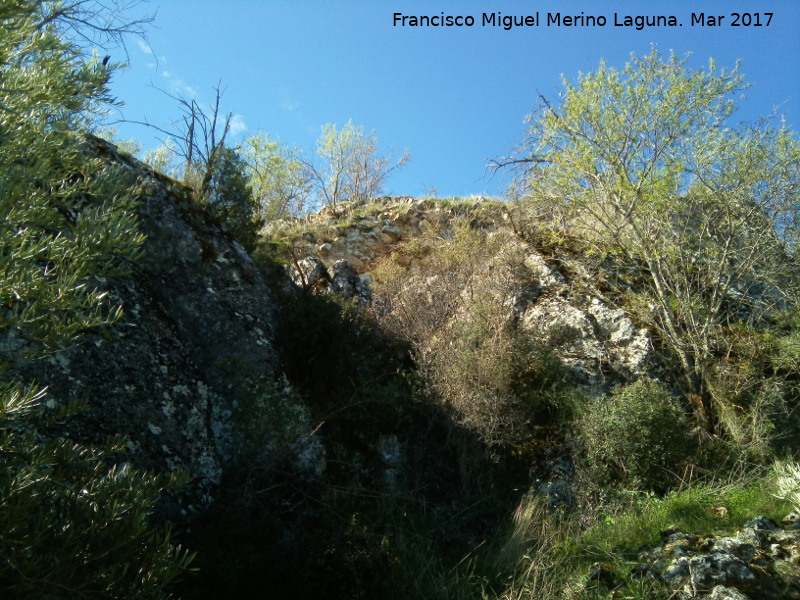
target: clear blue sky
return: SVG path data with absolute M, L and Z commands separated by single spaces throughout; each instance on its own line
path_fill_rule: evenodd
M 739 58 L 750 89 L 738 115 L 746 121 L 777 110 L 797 132 L 800 128 L 800 0 L 712 0 L 508 1 L 502 0 L 419 2 L 414 1 L 152 0 L 140 8 L 157 14 L 148 34 L 150 47 L 129 42 L 130 67 L 112 80 L 112 91 L 126 103 L 121 112 L 126 119 L 146 120 L 166 129 L 181 116 L 178 105 L 155 87 L 208 105 L 214 98 L 213 88 L 221 79 L 224 92 L 222 111 L 234 113 L 234 132 L 242 137 L 260 130 L 312 152 L 322 124 L 354 122 L 376 132 L 383 153 L 411 151 L 412 162 L 389 179 L 386 191 L 399 195 L 419 195 L 434 187 L 440 196 L 499 193 L 503 182 L 486 177 L 487 159 L 508 153 L 524 133 L 523 119 L 532 109 L 539 93 L 555 100 L 561 88 L 561 74 L 574 81 L 579 71 L 593 70 L 601 59 L 622 68 L 632 52 L 643 56 L 654 42 L 662 53 L 692 54 L 691 66 L 702 67 L 714 56 L 720 66 L 732 67 Z M 473 27 L 393 27 L 394 12 L 412 15 L 473 16 Z M 534 15 L 539 11 L 539 27 L 502 28 L 481 25 L 481 14 Z M 621 22 L 626 15 L 675 15 L 683 27 L 615 27 L 615 12 Z M 605 16 L 606 27 L 546 26 L 547 13 Z M 762 13 L 773 13 L 770 27 L 732 27 L 732 12 Z M 154 132 L 140 126 L 116 125 L 121 137 L 134 137 L 149 147 L 156 145 Z M 692 12 L 726 16 L 721 27 L 690 26 Z

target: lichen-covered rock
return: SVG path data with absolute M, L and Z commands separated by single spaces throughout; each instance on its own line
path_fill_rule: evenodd
M 321 259 L 314 257 L 307 257 L 288 268 L 290 278 L 301 289 L 332 293 L 345 298 L 357 298 L 362 304 L 369 304 L 372 300 L 372 294 L 369 284 L 369 275 L 359 275 L 351 262 L 343 259 L 336 261 L 329 271 Z
M 335 293 L 347 298 L 357 298 L 363 303 L 369 303 L 372 299 L 372 293 L 365 279 L 361 278 L 353 266 L 347 260 L 339 260 L 333 266 L 331 271 L 332 289 Z
M 384 465 L 383 474 L 383 480 L 387 491 L 394 493 L 400 491 L 400 480 L 404 464 L 404 453 L 402 445 L 398 437 L 394 434 L 386 434 L 379 437 L 376 445 L 376 449 Z
M 307 257 L 299 261 L 288 270 L 291 279 L 298 287 L 306 289 L 314 289 L 322 287 L 327 288 L 331 283 L 331 279 L 323 261 L 315 257 Z
M 800 531 L 784 530 L 765 517 L 760 517 L 750 522 L 733 536 L 696 536 L 673 530 L 666 531 L 658 545 L 640 554 L 639 563 L 632 573 L 646 572 L 660 578 L 682 598 L 689 600 L 740 600 L 744 599 L 775 600 L 786 598 L 800 598 L 800 570 L 798 566 L 798 555 L 794 550 L 800 542 Z
M 734 588 L 730 588 L 720 585 L 716 585 L 708 597 L 708 600 L 749 600 L 747 596 Z
M 650 337 L 647 330 L 635 326 L 624 310 L 609 307 L 597 298 L 592 298 L 586 312 L 594 318 L 595 334 L 598 341 L 604 342 L 609 349 L 608 355 L 614 369 L 625 376 L 635 376 L 643 373 L 652 347 Z
M 688 580 L 687 584 L 693 591 L 710 591 L 718 585 L 724 585 L 728 587 L 736 587 L 753 583 L 756 579 L 756 573 L 749 568 L 747 563 L 727 551 L 717 551 L 710 554 L 688 558 L 684 557 L 677 560 L 686 561 L 688 565 Z
M 537 300 L 524 309 L 521 319 L 522 327 L 538 338 L 543 340 L 573 371 L 576 381 L 599 390 L 607 388 L 609 376 L 624 381 L 645 374 L 651 350 L 650 336 L 645 329 L 635 327 L 630 319 L 622 310 L 609 307 L 597 298 L 590 298 L 587 305 L 560 297 L 548 295 Z
M 180 469 L 190 473 L 199 489 L 208 489 L 220 480 L 225 467 L 236 459 L 238 432 L 249 416 L 241 409 L 259 398 L 264 388 L 274 389 L 282 379 L 273 339 L 278 309 L 267 281 L 242 247 L 223 232 L 219 224 L 194 202 L 187 188 L 116 152 L 113 146 L 97 141 L 97 151 L 107 159 L 125 165 L 136 176 L 140 190 L 139 225 L 146 238 L 143 257 L 123 276 L 96 280 L 97 288 L 105 291 L 124 311 L 121 321 L 109 330 L 86 332 L 75 347 L 24 368 L 27 376 L 49 387 L 49 400 L 54 405 L 76 399 L 88 399 L 88 410 L 65 425 L 67 435 L 85 441 L 102 441 L 110 435 L 122 435 L 134 464 L 159 471 Z M 284 413 L 292 416 L 291 424 L 274 420 L 264 436 L 285 439 L 290 429 L 298 442 L 311 439 L 307 410 L 295 394 L 270 395 L 271 402 L 284 404 Z
M 535 253 L 528 253 L 524 260 L 524 264 L 529 271 L 539 290 L 560 286 L 566 283 L 564 277 L 557 271 L 549 266 L 542 255 Z

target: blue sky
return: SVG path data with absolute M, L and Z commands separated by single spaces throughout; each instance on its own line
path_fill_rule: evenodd
M 621 68 L 633 53 L 646 55 L 654 42 L 662 53 L 692 54 L 690 65 L 701 68 L 714 56 L 719 66 L 733 67 L 739 58 L 750 88 L 738 114 L 743 121 L 778 111 L 796 131 L 800 129 L 800 0 L 713 0 L 507 1 L 501 0 L 421 2 L 414 1 L 152 0 L 139 8 L 157 14 L 148 34 L 149 46 L 130 41 L 128 69 L 115 75 L 111 91 L 126 103 L 120 116 L 132 120 L 145 120 L 166 129 L 181 117 L 179 106 L 159 89 L 208 105 L 214 98 L 214 88 L 220 80 L 224 91 L 221 110 L 234 114 L 234 139 L 261 131 L 311 153 L 323 124 L 352 122 L 376 133 L 383 153 L 411 151 L 411 163 L 390 177 L 386 191 L 398 195 L 421 195 L 434 188 L 440 196 L 500 193 L 504 184 L 499 177 L 490 178 L 485 170 L 489 158 L 507 154 L 525 132 L 524 120 L 540 94 L 556 100 L 563 75 L 574 81 L 578 73 L 593 70 L 601 59 Z M 397 11 L 406 15 L 470 15 L 476 20 L 472 27 L 393 27 L 393 16 Z M 481 14 L 533 15 L 540 14 L 539 27 L 502 28 L 481 25 Z M 615 27 L 615 12 L 621 22 L 626 15 L 675 15 L 683 27 Z M 605 16 L 606 27 L 545 26 L 547 13 Z M 731 27 L 733 12 L 773 14 L 770 27 Z M 155 146 L 157 133 L 142 126 L 115 124 L 121 138 L 134 137 L 148 147 Z M 726 16 L 719 27 L 690 26 L 692 12 Z

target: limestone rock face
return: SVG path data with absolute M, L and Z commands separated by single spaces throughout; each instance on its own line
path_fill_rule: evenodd
M 298 262 L 296 265 L 288 269 L 288 273 L 292 281 L 301 288 L 306 288 L 310 289 L 317 288 L 322 286 L 326 287 L 331 284 L 331 280 L 323 261 L 315 257 L 306 257 Z
M 385 209 L 365 214 L 352 214 L 356 207 L 347 202 L 338 204 L 338 216 L 352 215 L 343 222 L 337 219 L 328 206 L 316 213 L 307 217 L 307 222 L 315 229 L 315 233 L 308 233 L 295 240 L 298 255 L 320 257 L 328 267 L 340 260 L 347 260 L 358 273 L 369 271 L 378 260 L 397 249 L 410 240 L 421 237 L 424 232 L 445 238 L 452 236 L 454 219 L 463 213 L 463 209 L 441 207 L 437 201 L 432 199 L 396 198 L 392 199 L 375 199 L 375 207 Z M 407 267 L 424 260 L 424 252 L 417 256 L 404 256 Z M 273 230 L 278 230 L 286 223 L 281 221 L 268 225 L 263 233 L 269 238 Z M 494 228 L 493 222 L 479 224 L 484 229 Z M 378 204 L 383 201 L 388 203 L 384 206 Z
M 600 391 L 607 387 L 611 380 L 623 381 L 643 375 L 646 371 L 652 348 L 649 334 L 645 329 L 636 327 L 623 310 L 610 307 L 598 298 L 590 296 L 576 298 L 562 293 L 565 287 L 557 272 L 547 272 L 539 256 L 538 260 L 530 258 L 525 262 L 536 265 L 540 286 L 535 296 L 517 308 L 521 311 L 521 326 L 536 338 L 545 342 L 575 374 L 577 381 Z
M 372 294 L 366 278 L 362 278 L 348 261 L 343 259 L 338 261 L 333 265 L 331 278 L 333 290 L 337 293 L 346 297 L 355 297 L 364 303 L 369 303 L 372 299 Z
M 273 339 L 278 309 L 269 286 L 244 249 L 223 232 L 218 224 L 199 208 L 180 184 L 155 173 L 133 160 L 120 157 L 109 143 L 99 147 L 108 160 L 124 164 L 135 173 L 142 191 L 139 211 L 141 231 L 147 236 L 143 258 L 131 267 L 129 274 L 95 282 L 125 311 L 121 321 L 107 331 L 88 331 L 74 348 L 27 367 L 28 376 L 49 387 L 50 405 L 76 399 L 88 399 L 89 409 L 67 425 L 67 434 L 84 441 L 99 441 L 116 434 L 124 436 L 131 460 L 140 466 L 161 471 L 181 468 L 193 476 L 201 488 L 219 482 L 225 467 L 247 441 L 242 439 L 242 415 L 250 405 L 268 402 L 270 409 L 291 415 L 291 419 L 275 419 L 267 437 L 308 439 L 308 413 L 282 378 Z M 318 458 L 306 457 L 312 470 L 318 468 Z
M 676 597 L 688 599 L 740 600 L 749 598 L 763 600 L 800 597 L 800 588 L 796 575 L 797 547 L 800 540 L 800 531 L 783 529 L 765 517 L 760 517 L 748 523 L 732 536 L 695 536 L 673 529 L 666 532 L 658 545 L 640 554 L 639 560 L 642 564 L 633 570 L 632 575 L 658 577 L 676 591 Z
M 341 259 L 335 262 L 329 271 L 321 259 L 314 257 L 306 257 L 288 269 L 289 275 L 293 282 L 300 287 L 310 290 L 327 292 L 339 295 L 345 298 L 358 298 L 361 303 L 368 304 L 372 299 L 372 293 L 369 286 L 367 275 L 359 275 L 355 268 L 347 260 Z
M 574 381 L 600 395 L 616 385 L 647 374 L 652 365 L 652 345 L 648 331 L 636 326 L 623 310 L 615 307 L 596 290 L 594 273 L 578 260 L 571 259 L 566 266 L 547 257 L 531 246 L 509 241 L 518 254 L 515 275 L 510 279 L 502 268 L 480 274 L 479 289 L 505 295 L 498 300 L 509 309 L 517 324 L 534 338 L 548 344 L 563 363 L 572 370 Z M 356 281 L 356 273 L 363 279 L 381 259 L 388 257 L 406 272 L 404 287 L 425 290 L 450 285 L 435 279 L 445 279 L 452 274 L 439 271 L 431 251 L 435 241 L 453 239 L 457 221 L 464 225 L 465 209 L 440 203 L 433 199 L 394 198 L 378 200 L 363 213 L 338 222 L 327 208 L 308 218 L 316 232 L 296 239 L 296 251 L 307 256 L 296 265 L 291 275 L 296 282 L 369 302 L 372 294 Z M 485 204 L 483 220 L 470 215 L 469 227 L 485 231 L 488 240 L 508 229 L 502 208 Z M 346 277 L 334 275 L 343 262 L 355 271 Z M 338 208 L 345 214 L 351 209 L 343 205 Z M 456 298 L 463 290 L 453 289 L 452 294 Z M 472 206 L 480 208 L 483 202 L 478 200 Z

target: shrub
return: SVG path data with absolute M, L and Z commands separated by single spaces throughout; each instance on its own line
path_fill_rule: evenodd
M 507 447 L 516 446 L 529 440 L 533 422 L 549 419 L 563 389 L 564 369 L 552 352 L 516 326 L 513 304 L 529 283 L 530 274 L 523 267 L 525 249 L 515 237 L 503 232 L 485 232 L 463 217 L 453 219 L 451 231 L 431 232 L 418 241 L 427 254 L 412 249 L 420 260 L 419 269 L 409 275 L 399 263 L 390 259 L 384 260 L 375 271 L 376 310 L 383 326 L 411 344 L 420 367 L 421 387 L 431 401 L 443 409 L 454 422 L 490 445 Z M 408 243 L 402 250 L 409 252 Z
M 501 446 L 518 445 L 530 439 L 532 423 L 548 420 L 558 405 L 558 398 L 563 390 L 564 368 L 551 351 L 516 328 L 498 299 L 483 293 L 476 293 L 468 300 L 465 312 L 436 334 L 420 360 L 423 375 L 433 391 L 435 399 L 445 407 L 455 421 L 480 437 L 484 442 Z
M 36 427 L 41 418 L 43 393 L 30 389 L 24 392 L 4 384 L 0 389 L 0 447 L 4 451 L 0 467 L 0 588 L 12 598 L 167 598 L 169 586 L 184 573 L 193 556 L 172 543 L 168 529 L 152 527 L 151 516 L 163 491 L 175 488 L 180 482 L 177 477 L 161 477 L 135 470 L 124 464 L 115 464 L 111 461 L 122 454 L 122 444 L 89 447 L 61 438 L 46 439 Z
M 642 380 L 620 388 L 612 396 L 587 405 L 575 424 L 576 434 L 587 476 L 592 484 L 606 486 L 612 481 L 629 488 L 639 487 L 660 492 L 666 491 L 680 475 L 682 468 L 695 454 L 697 441 L 691 430 L 690 423 L 685 413 L 662 384 L 649 380 Z
M 237 152 L 226 147 L 221 151 L 218 163 L 212 173 L 204 199 L 210 210 L 223 224 L 229 233 L 237 239 L 249 250 L 254 250 L 262 222 L 258 217 L 258 204 L 250 188 L 245 170 L 246 164 Z
M 352 202 L 356 204 L 363 204 L 371 198 L 378 196 L 387 177 L 392 171 L 405 165 L 410 158 L 407 151 L 395 162 L 393 158 L 378 155 L 377 138 L 374 132 L 367 134 L 362 126 L 355 126 L 350 120 L 339 131 L 334 124 L 324 124 L 317 146 L 317 153 L 322 161 L 322 167 L 317 167 L 310 161 L 306 161 L 306 166 L 320 201 L 331 207 L 333 213 L 337 214 L 337 205 L 343 202 Z

